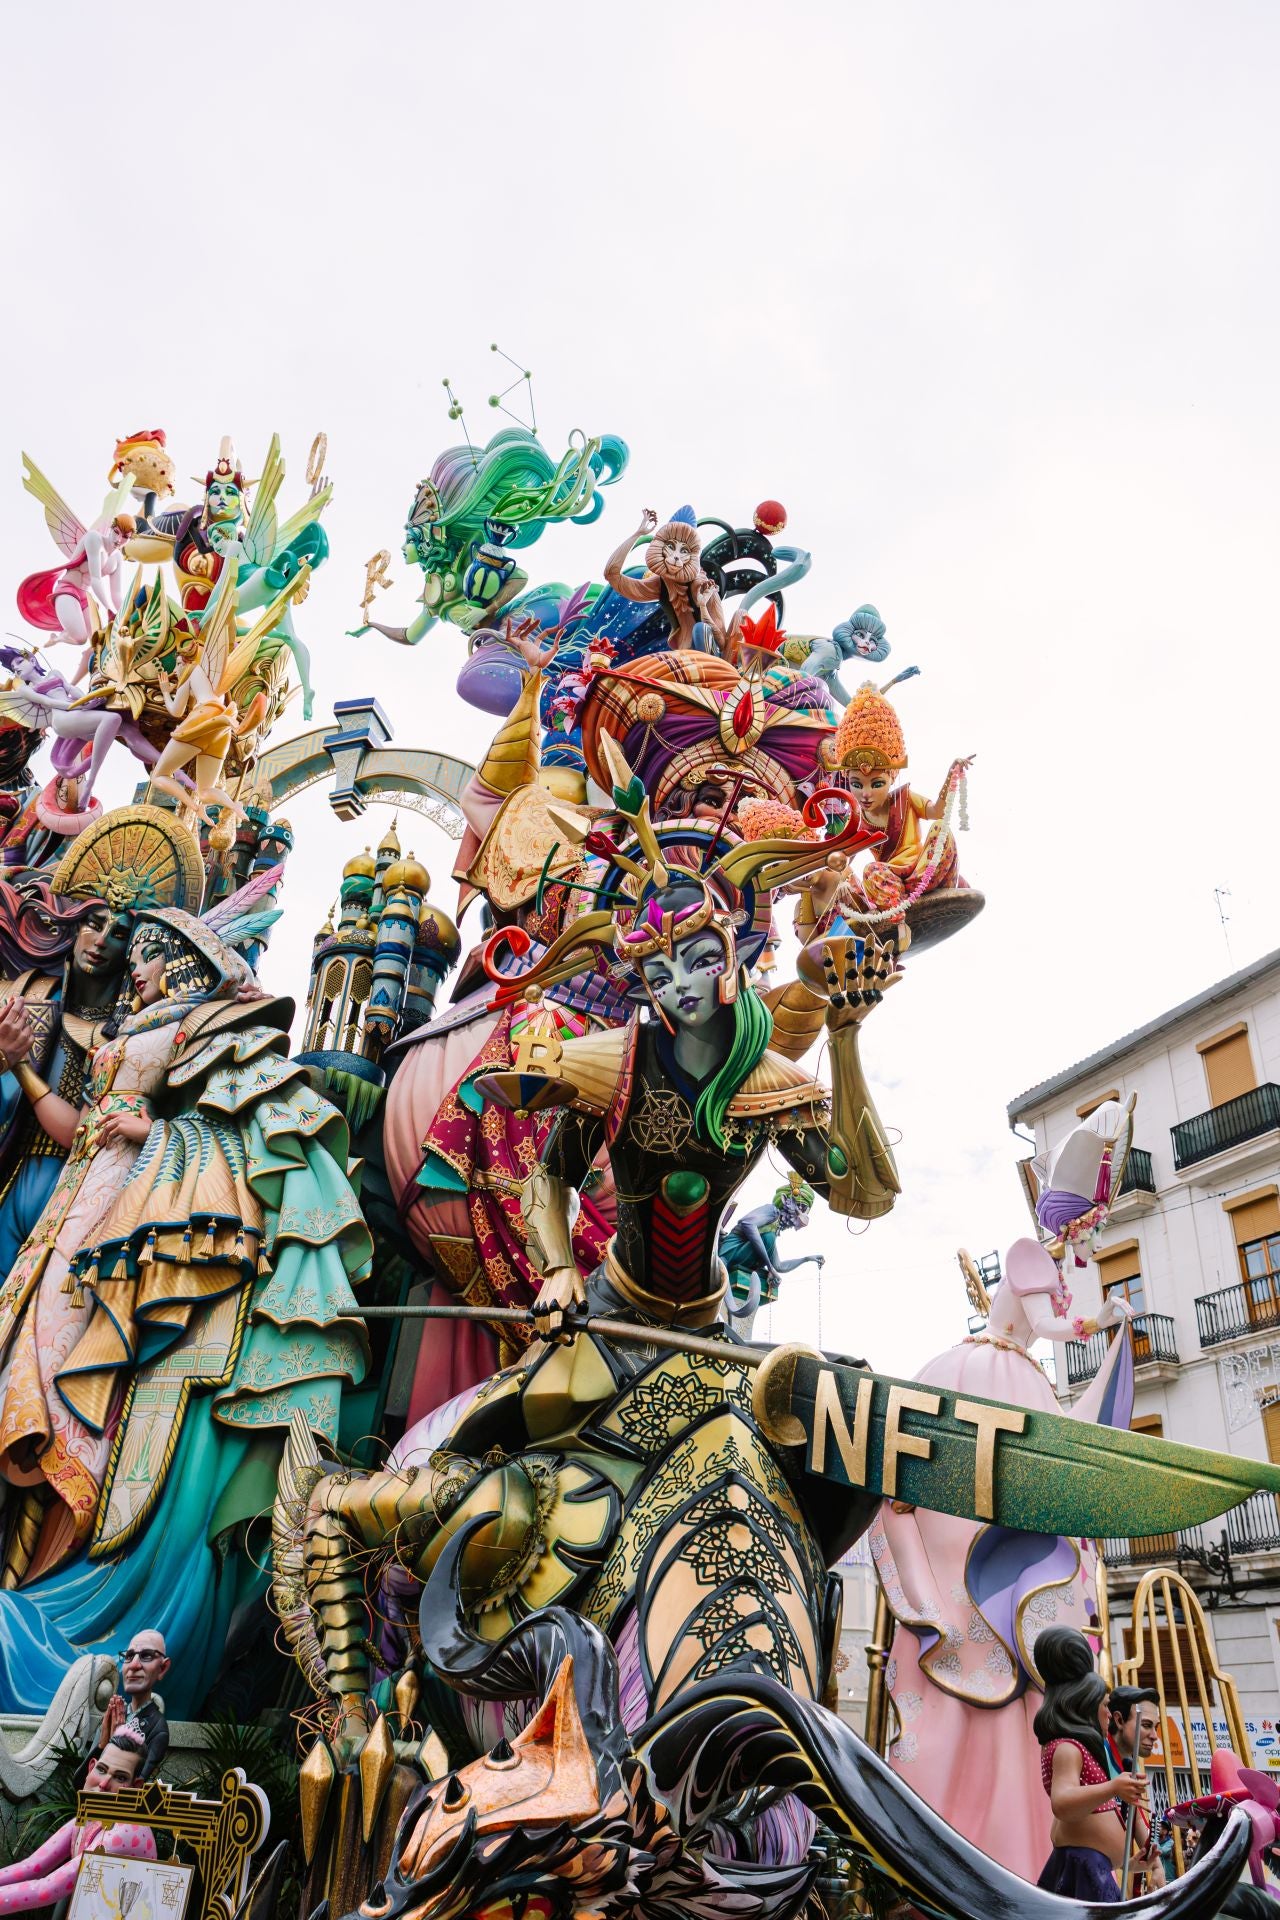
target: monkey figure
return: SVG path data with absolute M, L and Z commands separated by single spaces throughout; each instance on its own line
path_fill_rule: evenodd
M 659 527 L 655 512 L 646 508 L 638 529 L 619 544 L 604 568 L 606 582 L 619 594 L 634 602 L 659 602 L 669 622 L 672 650 L 685 650 L 702 644 L 704 650 L 730 655 L 732 644 L 720 597 L 714 583 L 701 567 L 701 546 L 692 509 L 684 506 L 667 522 Z M 638 580 L 623 571 L 638 537 L 651 536 L 646 550 L 644 576 Z M 707 637 L 694 635 L 700 621 Z

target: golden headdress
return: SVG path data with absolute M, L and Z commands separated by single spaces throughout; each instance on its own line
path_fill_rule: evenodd
M 715 932 L 724 946 L 727 962 L 724 999 L 735 994 L 740 941 L 752 936 L 757 952 L 767 926 L 767 894 L 816 870 L 835 852 L 848 854 L 879 842 L 884 835 L 864 830 L 857 806 L 843 793 L 823 788 L 808 800 L 799 818 L 815 837 L 775 836 L 724 846 L 714 831 L 692 832 L 688 827 L 654 828 L 646 789 L 615 741 L 605 734 L 599 746 L 612 783 L 614 809 L 631 831 L 621 846 L 594 819 L 552 802 L 547 811 L 563 838 L 604 860 L 609 873 L 596 892 L 604 904 L 574 920 L 530 970 L 514 975 L 497 964 L 501 947 L 521 958 L 532 943 L 520 927 L 498 929 L 486 945 L 483 962 L 490 977 L 500 982 L 498 1004 L 517 997 L 529 983 L 550 986 L 582 972 L 590 949 L 611 946 L 618 959 L 633 967 L 701 931 Z M 823 802 L 835 801 L 847 816 L 843 829 L 831 834 Z M 698 897 L 673 909 L 666 890 L 675 886 Z M 702 867 L 689 865 L 690 840 L 701 843 Z
M 907 766 L 907 755 L 904 734 L 894 707 L 872 682 L 862 684 L 846 708 L 827 751 L 828 764 L 834 768 L 868 773 L 878 771 L 898 772 Z

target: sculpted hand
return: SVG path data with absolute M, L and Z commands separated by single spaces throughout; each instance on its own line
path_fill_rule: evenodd
M 1115 1287 L 1107 1295 L 1097 1317 L 1095 1325 L 1101 1327 L 1123 1324 L 1125 1320 L 1133 1320 L 1135 1310 Z
M 548 664 L 557 651 L 558 641 L 554 639 L 544 646 L 538 638 L 541 631 L 537 619 L 530 617 L 517 622 L 510 620 L 506 622 L 503 638 L 520 656 L 532 673 Z
M 552 1340 L 567 1337 L 564 1332 L 564 1314 L 584 1307 L 586 1303 L 585 1284 L 576 1266 L 554 1269 L 545 1276 L 533 1305 L 534 1326 L 540 1338 Z
M 0 1052 L 5 1068 L 9 1070 L 27 1058 L 34 1044 L 35 1034 L 26 1006 L 21 997 L 7 1001 L 0 1005 Z
M 646 507 L 642 512 L 638 531 L 639 535 L 652 534 L 656 529 L 658 522 L 656 512 Z
M 114 1111 L 105 1115 L 98 1124 L 97 1137 L 100 1147 L 120 1141 L 125 1141 L 140 1144 L 147 1139 L 152 1123 L 147 1115 Z
M 126 1704 L 122 1695 L 114 1694 L 109 1701 L 103 1715 L 100 1736 L 100 1745 L 107 1744 L 116 1730 L 122 1725 L 126 1717 Z
M 1127 1805 L 1132 1805 L 1145 1810 L 1147 1802 L 1148 1784 L 1146 1776 L 1136 1776 L 1126 1771 L 1118 1776 L 1110 1783 L 1115 1794 Z
M 896 944 L 869 936 L 864 940 L 850 936 L 827 939 L 822 944 L 823 969 L 830 1002 L 826 1022 L 829 1029 L 835 1031 L 859 1024 L 901 978 Z

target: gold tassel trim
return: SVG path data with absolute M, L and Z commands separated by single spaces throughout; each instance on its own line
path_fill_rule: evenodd
M 212 1216 L 208 1221 L 205 1234 L 198 1249 L 199 1256 L 204 1257 L 212 1254 L 214 1250 L 214 1231 L 215 1223 Z

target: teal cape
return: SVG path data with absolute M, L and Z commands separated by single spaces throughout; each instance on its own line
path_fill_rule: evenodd
M 278 1056 L 283 1036 L 250 1027 L 209 1041 L 183 1068 L 187 1084 L 202 1080 L 200 1093 L 180 1118 L 184 1151 L 200 1153 L 202 1134 L 241 1135 L 246 1179 L 260 1203 L 269 1271 L 246 1270 L 238 1344 L 225 1384 L 189 1395 L 156 1497 L 129 1542 L 116 1556 L 92 1558 L 88 1551 L 27 1587 L 0 1593 L 0 1711 L 43 1714 L 72 1660 L 90 1650 L 116 1656 L 138 1629 L 162 1631 L 173 1664 L 162 1689 L 170 1718 L 188 1717 L 200 1708 L 218 1671 L 232 1615 L 244 1602 L 264 1594 L 269 1580 L 269 1511 L 288 1422 L 297 1407 L 323 1442 L 336 1440 L 342 1389 L 360 1384 L 368 1363 L 367 1341 L 352 1286 L 368 1273 L 371 1241 L 347 1174 L 348 1133 L 338 1112 L 314 1091 L 303 1068 Z M 125 1255 L 132 1271 L 139 1247 L 109 1246 L 109 1260 Z M 158 1356 L 150 1351 L 134 1377 L 140 1390 Z M 120 1425 L 128 1422 L 132 1400 L 127 1397 Z

